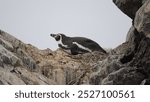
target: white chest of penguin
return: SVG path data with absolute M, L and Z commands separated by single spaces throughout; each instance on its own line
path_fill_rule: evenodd
M 57 41 L 57 42 L 59 46 L 59 44 L 66 48 L 68 48 L 68 45 L 64 45 L 62 42 L 62 40 L 61 40 Z
M 69 48 L 68 45 L 64 45 L 62 42 L 62 40 L 58 40 L 60 41 L 57 41 L 58 45 L 60 44 L 61 46 L 67 48 L 62 50 L 64 50 L 68 53 L 71 54 L 71 49 L 66 49 Z

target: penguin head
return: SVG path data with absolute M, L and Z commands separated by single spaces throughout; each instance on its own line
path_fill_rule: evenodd
M 56 41 L 60 41 L 61 39 L 61 34 L 50 34 L 51 37 L 55 38 Z
M 63 39 L 61 38 L 67 37 L 63 34 L 60 33 L 56 34 L 50 34 L 51 37 L 55 38 L 56 41 L 59 41 Z

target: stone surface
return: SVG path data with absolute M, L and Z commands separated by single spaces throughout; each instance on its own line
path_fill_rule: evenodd
M 101 60 L 107 57 L 109 55 L 99 52 L 85 53 L 87 54 L 73 56 L 68 54 L 61 49 L 59 49 L 55 51 L 49 50 L 51 49 L 40 50 L 37 48 L 29 44 L 24 44 L 24 43 L 5 32 L 1 31 L 0 36 L 0 66 L 1 66 L 3 70 L 1 70 L 1 76 L 0 80 L 1 84 L 31 84 L 29 85 L 38 84 L 83 84 L 83 82 L 79 81 L 81 76 L 82 77 L 87 77 L 87 76 L 83 74 L 98 62 L 97 61 Z M 12 80 L 11 77 L 15 77 Z
M 142 32 L 146 35 L 144 36 L 149 36 L 150 34 L 150 1 L 146 1 L 148 2 L 145 2 L 143 6 L 136 12 L 136 16 L 134 22 L 134 24 L 135 28 L 139 31 L 137 32 Z
M 143 0 L 113 0 L 113 1 L 119 9 L 132 19 L 134 19 L 135 15 L 135 14 L 140 7 L 142 6 Z
M 142 74 L 141 77 L 141 79 L 143 74 L 144 76 L 143 75 L 144 81 L 143 79 L 142 84 L 150 84 L 149 82 L 150 76 L 149 78 L 150 70 L 149 72 L 150 56 L 150 50 L 149 46 L 150 42 L 150 37 L 149 39 L 150 33 L 150 1 L 148 0 L 143 0 L 142 3 L 143 5 L 135 12 L 135 16 L 133 25 L 129 31 L 128 34 L 127 39 L 128 47 L 125 52 L 123 57 L 121 58 L 121 62 L 125 64 L 128 64 L 128 66 L 132 67 L 130 68 L 135 67 L 136 71 L 137 72 Z M 135 0 L 130 0 L 133 1 Z M 138 79 L 140 79 L 139 77 Z
M 126 42 L 133 42 L 133 40 L 134 40 L 136 36 L 134 32 L 135 31 L 135 27 L 133 25 L 129 30 L 126 37 Z
M 38 72 L 38 68 L 39 68 L 35 61 L 26 50 L 27 49 L 29 45 L 25 44 L 19 40 L 5 32 L 1 31 L 0 32 L 0 84 L 7 84 L 11 85 L 18 84 L 16 85 L 25 84 L 31 84 L 29 85 L 36 84 L 56 84 L 53 80 L 49 79 L 40 73 Z

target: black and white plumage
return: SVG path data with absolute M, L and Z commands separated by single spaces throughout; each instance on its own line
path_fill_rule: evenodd
M 79 54 L 90 52 L 96 51 L 100 51 L 104 53 L 106 53 L 106 51 L 102 48 L 94 41 L 90 39 L 83 37 L 69 37 L 63 34 L 59 33 L 57 34 L 50 34 L 50 36 L 51 36 L 58 42 L 58 46 L 63 49 L 67 51 L 71 51 L 69 52 L 74 55 Z

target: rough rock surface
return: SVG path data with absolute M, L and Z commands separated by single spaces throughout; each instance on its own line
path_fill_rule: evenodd
M 106 58 L 107 54 L 104 54 L 100 52 L 96 52 L 88 53 L 81 55 L 72 56 L 68 54 L 61 49 L 59 49 L 55 51 L 51 51 L 50 49 L 40 50 L 37 48 L 29 44 L 24 44 L 24 43 L 5 32 L 1 31 L 0 34 L 0 83 L 3 84 L 84 84 L 88 82 L 86 81 L 79 81 L 81 77 L 85 77 L 86 72 L 89 72 L 91 67 L 95 66 L 96 62 L 105 58 Z M 83 79 L 86 80 L 88 79 Z
M 41 50 L 29 44 L 26 44 L 17 39 L 9 34 L 5 32 L 0 30 L 0 84 L 4 85 L 9 84 L 25 84 L 30 85 L 34 84 L 38 85 L 40 84 L 44 85 L 48 84 L 49 85 L 62 84 L 64 85 L 83 84 L 100 85 L 98 84 L 111 85 L 119 85 L 117 84 L 126 85 L 133 84 L 137 85 L 142 84 L 142 85 L 146 84 L 150 84 L 150 0 L 113 0 L 117 7 L 133 20 L 133 24 L 127 35 L 127 40 L 116 48 L 111 50 L 106 54 L 99 52 L 95 52 L 83 54 L 75 55 L 70 55 L 65 52 L 61 49 L 57 49 L 55 52 L 49 49 Z
M 113 1 L 117 6 L 120 10 L 126 14 L 128 15 L 126 16 L 128 16 L 132 19 L 134 19 L 136 11 L 140 8 L 142 4 L 142 0 L 113 0 Z

